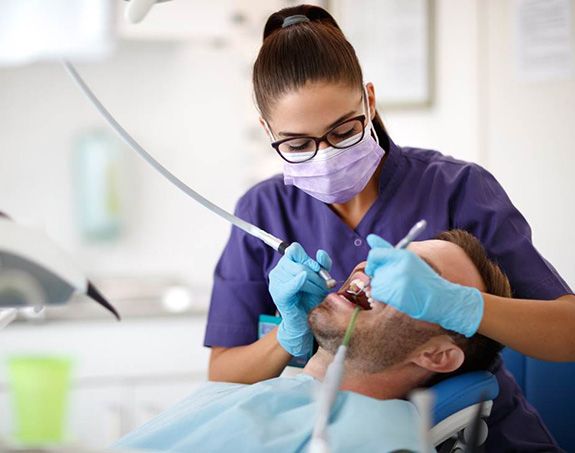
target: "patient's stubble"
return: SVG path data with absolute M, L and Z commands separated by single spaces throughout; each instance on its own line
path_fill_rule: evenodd
M 413 351 L 434 336 L 441 334 L 441 330 L 434 325 L 415 320 L 384 304 L 378 304 L 373 310 L 360 312 L 357 321 L 348 349 L 346 359 L 353 368 L 365 373 L 377 373 L 401 362 Z M 335 305 L 324 302 L 311 311 L 308 319 L 312 330 L 320 346 L 334 355 L 343 339 L 349 316 L 342 316 Z

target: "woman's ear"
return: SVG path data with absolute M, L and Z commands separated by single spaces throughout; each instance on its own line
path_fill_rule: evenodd
M 465 359 L 465 355 L 462 349 L 454 343 L 454 341 L 447 335 L 439 335 L 432 338 L 412 354 L 411 362 L 419 366 L 432 372 L 441 373 L 448 373 L 456 370 L 461 366 Z
M 376 102 L 375 91 L 373 83 L 369 82 L 366 84 L 366 88 L 368 96 L 368 100 L 370 112 L 371 120 L 373 120 L 375 116 L 376 110 Z

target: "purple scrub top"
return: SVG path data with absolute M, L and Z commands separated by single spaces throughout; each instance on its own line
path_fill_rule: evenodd
M 500 265 L 510 280 L 515 298 L 551 300 L 572 292 L 550 263 L 545 260 L 532 244 L 530 227 L 525 219 L 513 205 L 503 189 L 493 176 L 478 165 L 454 159 L 431 150 L 399 147 L 389 140 L 388 153 L 381 172 L 378 198 L 355 229 L 351 229 L 326 205 L 293 186 L 284 185 L 282 175 L 277 175 L 254 186 L 238 201 L 236 212 L 238 216 L 289 242 L 298 241 L 313 258 L 317 249 L 325 249 L 333 259 L 332 277 L 343 282 L 357 263 L 366 259 L 369 249 L 365 239 L 369 233 L 378 234 L 393 244 L 400 240 L 415 222 L 423 218 L 429 224 L 418 240 L 432 239 L 442 231 L 458 228 L 469 231 L 481 241 L 490 257 Z M 276 310 L 268 291 L 268 274 L 281 258 L 279 254 L 260 241 L 234 227 L 216 268 L 204 344 L 208 346 L 232 347 L 249 344 L 257 340 L 259 314 L 275 314 Z M 494 401 L 486 451 L 558 451 L 557 446 L 535 410 L 525 399 L 516 383 L 499 361 L 493 368 L 500 386 L 500 396 Z

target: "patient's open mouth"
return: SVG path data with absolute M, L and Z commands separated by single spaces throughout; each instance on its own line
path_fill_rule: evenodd
M 342 296 L 349 301 L 365 310 L 370 310 L 371 308 L 368 298 L 365 291 L 369 286 L 369 278 L 364 274 L 360 272 L 356 272 L 349 281 L 349 284 L 345 284 L 337 293 L 338 295 Z

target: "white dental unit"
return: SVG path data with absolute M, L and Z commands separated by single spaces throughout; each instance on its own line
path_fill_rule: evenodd
M 76 295 L 75 301 L 85 295 L 111 311 L 119 320 L 119 315 L 113 307 L 86 278 L 78 269 L 77 265 L 69 257 L 42 235 L 19 225 L 3 217 L 0 217 L 0 329 L 15 318 L 17 310 L 32 306 L 36 312 L 47 306 L 69 303 Z

